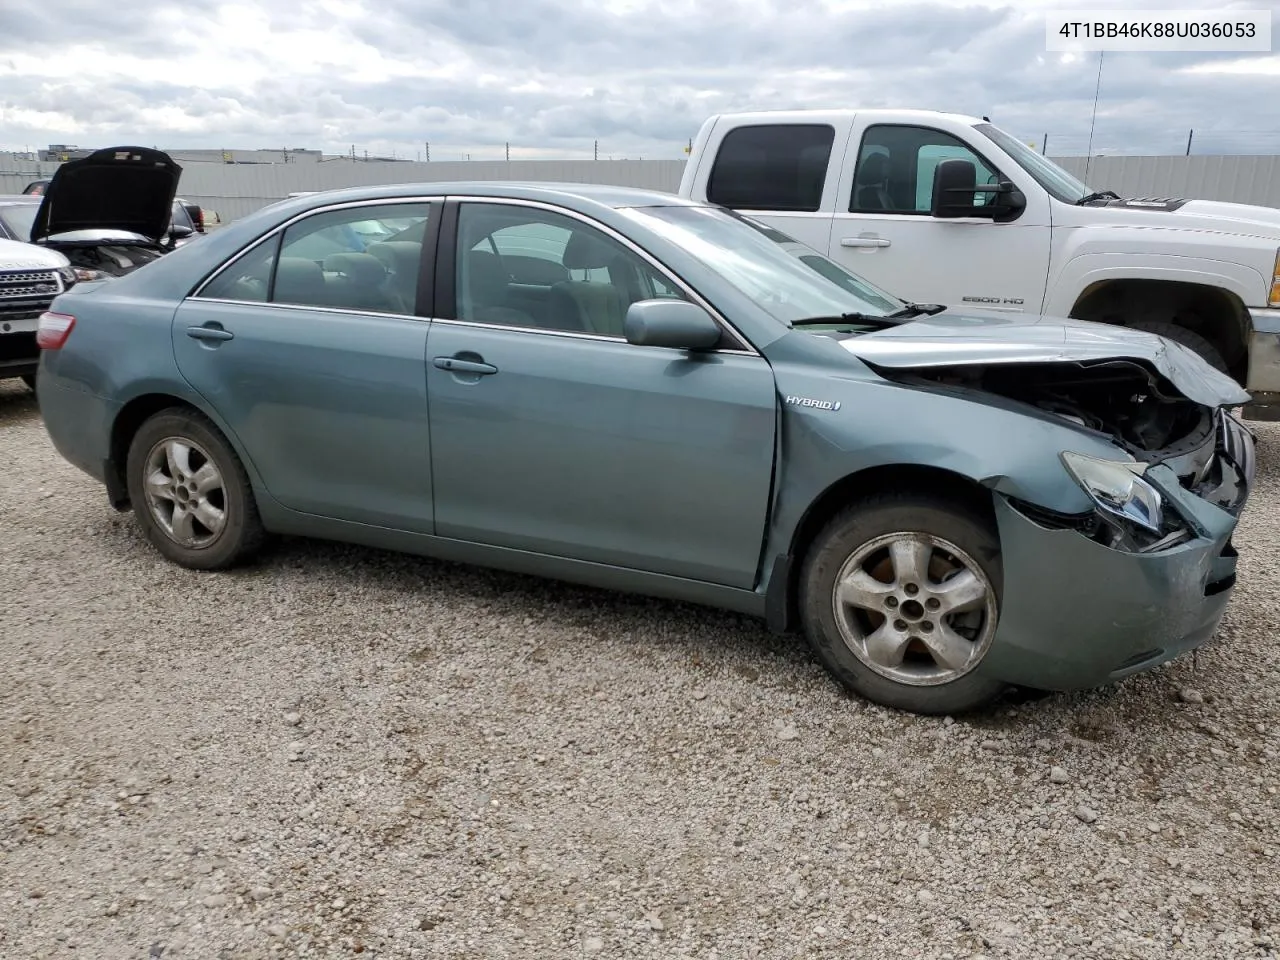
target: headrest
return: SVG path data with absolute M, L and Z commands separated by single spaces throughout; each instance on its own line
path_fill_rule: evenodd
M 387 268 L 380 259 L 368 253 L 340 253 L 328 256 L 324 262 L 324 271 L 342 274 L 361 286 L 375 286 L 385 279 Z
M 376 257 L 389 269 L 401 272 L 406 270 L 415 271 L 421 258 L 422 247 L 419 243 L 411 241 L 385 241 L 372 244 L 368 247 L 368 253 Z
M 284 257 L 279 260 L 276 270 L 274 298 L 287 300 L 298 296 L 303 293 L 310 294 L 324 288 L 324 276 L 321 266 L 314 261 L 303 258 Z
M 608 266 L 618 255 L 612 247 L 586 231 L 574 231 L 567 244 L 562 259 L 563 265 L 570 270 L 589 270 Z
M 881 153 L 874 153 L 863 157 L 859 163 L 856 179 L 860 183 L 880 183 L 888 179 L 889 173 L 889 164 L 888 157 Z

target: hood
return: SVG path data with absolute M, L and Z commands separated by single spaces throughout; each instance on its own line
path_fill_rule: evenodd
M 82 230 L 114 230 L 137 234 L 160 243 L 167 234 L 182 168 L 165 153 L 148 148 L 123 146 L 98 150 L 86 157 L 66 162 L 59 167 L 47 186 L 32 228 L 31 240 L 38 243 L 52 236 Z
M 67 257 L 57 251 L 36 246 L 26 243 L 4 239 L 0 239 L 0 272 L 34 270 L 54 270 L 67 267 L 70 262 Z
M 1210 200 L 1166 198 L 1126 198 L 1095 203 L 1080 209 L 1093 211 L 1087 222 L 1097 223 L 1098 211 L 1106 210 L 1110 222 L 1118 224 L 1198 230 L 1262 238 L 1280 242 L 1280 208 Z
M 1001 313 L 976 311 L 953 315 L 950 311 L 914 320 L 895 327 L 842 340 L 841 345 L 852 354 L 876 366 L 898 369 L 984 365 L 1075 362 L 1085 365 L 1119 359 L 1145 362 L 1177 387 L 1187 399 L 1212 408 L 1245 404 L 1252 398 L 1235 381 L 1206 363 L 1199 355 L 1180 344 L 1149 333 L 1128 328 L 1064 318 L 1013 316 Z

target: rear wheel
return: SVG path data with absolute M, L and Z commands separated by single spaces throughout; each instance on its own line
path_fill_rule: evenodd
M 159 412 L 143 423 L 130 444 L 126 467 L 128 491 L 134 512 L 147 538 L 165 557 L 186 568 L 208 570 L 227 568 L 251 556 L 261 545 L 264 535 L 249 480 L 239 459 L 220 432 L 202 415 L 180 407 Z
M 998 621 L 1002 587 L 999 543 L 989 522 L 967 507 L 929 494 L 895 493 L 868 498 L 836 515 L 814 542 L 802 570 L 802 617 L 810 645 L 831 674 L 849 690 L 881 705 L 926 714 L 956 713 L 980 708 L 995 699 L 1006 686 L 978 670 L 991 646 Z

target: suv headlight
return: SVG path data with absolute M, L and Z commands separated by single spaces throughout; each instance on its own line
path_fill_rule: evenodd
M 1060 456 L 1065 468 L 1100 509 L 1136 524 L 1158 535 L 1163 528 L 1163 499 L 1158 491 L 1139 475 L 1146 470 L 1146 463 L 1110 461 L 1072 452 L 1062 452 Z
M 90 282 L 108 279 L 109 275 L 103 271 L 75 266 L 59 267 L 59 272 L 64 282 L 64 286 L 69 288 L 79 282 Z

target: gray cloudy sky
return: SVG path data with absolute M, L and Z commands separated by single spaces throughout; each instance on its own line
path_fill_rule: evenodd
M 1044 12 L 1051 9 L 1278 8 L 1280 0 L 1174 2 L 911 2 L 907 0 L 404 0 L 129 0 L 0 0 L 0 149 L 36 148 L 55 142 L 97 147 L 126 141 L 165 148 L 286 146 L 414 157 L 429 140 L 433 159 L 500 158 L 507 140 L 514 156 L 588 157 L 598 137 L 602 156 L 682 157 L 684 144 L 708 115 L 725 110 L 825 106 L 908 106 L 985 115 L 1012 133 L 1036 144 L 1048 132 L 1050 154 L 1085 152 L 1099 55 L 1046 53 Z M 1107 53 L 1104 65 L 1094 153 L 1183 152 L 1189 128 L 1196 128 L 1194 152 L 1280 152 L 1280 55 Z

